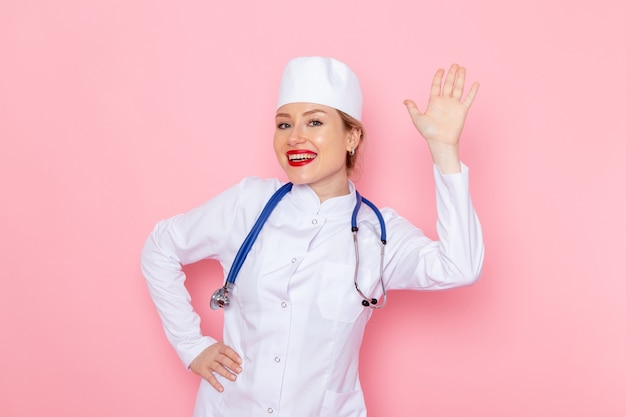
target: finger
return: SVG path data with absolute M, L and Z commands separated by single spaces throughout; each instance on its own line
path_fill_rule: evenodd
M 431 96 L 439 96 L 441 93 L 441 84 L 443 77 L 444 73 L 444 69 L 438 69 L 434 76 L 433 81 L 431 87 L 431 93 L 430 91 Z
M 478 82 L 475 82 L 471 87 L 467 95 L 463 101 L 462 104 L 469 108 L 472 104 L 477 94 L 479 87 L 480 86 Z
M 443 88 L 443 93 L 441 94 L 445 97 L 447 97 L 451 96 L 455 81 L 458 69 L 458 65 L 457 64 L 453 64 L 450 68 L 446 77 Z
M 222 364 L 220 363 L 215 363 L 215 364 L 212 368 L 213 373 L 215 373 L 229 380 L 234 381 L 236 380 L 237 376 L 236 374 Z
M 217 362 L 227 369 L 229 371 L 237 374 L 241 373 L 242 369 L 242 368 L 239 363 L 229 357 L 224 355 L 220 355 L 217 359 Z
M 224 388 L 212 372 L 208 372 L 206 375 L 202 375 L 205 380 L 207 380 L 211 386 L 219 392 L 223 392 Z
M 243 362 L 240 356 L 235 350 L 230 347 L 226 345 L 223 345 L 220 350 L 220 353 L 225 356 L 231 361 L 236 363 L 240 366 Z
M 413 124 L 415 124 L 417 119 L 422 115 L 422 113 L 413 100 L 407 100 L 409 99 L 405 100 L 404 99 L 404 104 L 409 112 L 410 117 L 411 115 L 411 119 L 413 122 Z
M 464 84 L 465 82 L 466 70 L 464 67 L 460 67 L 458 70 L 452 93 L 452 97 L 460 100 L 463 94 Z
M 243 361 L 237 352 L 233 349 L 227 345 L 223 345 L 220 349 L 220 356 L 217 360 L 224 366 L 233 372 L 239 374 L 242 370 L 241 365 Z
M 414 119 L 421 115 L 421 112 L 415 102 L 409 99 L 405 99 L 403 103 L 406 107 L 412 119 Z

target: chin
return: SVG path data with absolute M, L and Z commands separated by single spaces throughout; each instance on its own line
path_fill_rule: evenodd
M 310 176 L 306 175 L 302 175 L 303 173 L 301 169 L 294 169 L 291 167 L 283 167 L 283 170 L 291 183 L 298 185 L 310 184 L 311 180 Z
M 288 175 L 289 181 L 291 182 L 295 185 L 305 185 L 310 183 L 310 181 L 304 178 L 303 178 L 296 176 Z

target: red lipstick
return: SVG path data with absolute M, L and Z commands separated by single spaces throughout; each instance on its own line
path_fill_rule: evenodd
M 306 150 L 291 150 L 286 152 L 287 159 L 290 166 L 296 167 L 305 165 L 313 161 L 318 155 L 314 152 Z

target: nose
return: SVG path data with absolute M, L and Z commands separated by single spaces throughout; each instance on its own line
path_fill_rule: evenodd
M 306 141 L 305 140 L 305 139 L 301 128 L 295 126 L 289 131 L 289 135 L 287 140 L 289 145 L 292 146 L 298 145 Z

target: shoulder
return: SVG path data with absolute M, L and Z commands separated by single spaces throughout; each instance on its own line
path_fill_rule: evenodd
M 379 210 L 385 225 L 387 240 L 395 243 L 404 241 L 408 238 L 419 237 L 419 238 L 423 237 L 423 231 L 406 218 L 401 215 L 394 209 L 387 207 L 383 207 Z M 365 218 L 375 230 L 379 230 L 381 224 L 376 214 L 369 206 Z
M 265 201 L 280 187 L 285 183 L 275 178 L 262 178 L 253 176 L 243 178 L 238 184 L 231 188 L 236 193 L 239 200 L 251 202 L 257 200 Z
M 263 178 L 251 176 L 244 178 L 238 183 L 224 191 L 212 199 L 213 203 L 219 203 L 222 207 L 236 211 L 246 211 L 256 212 L 263 207 L 276 190 L 284 184 L 276 178 Z
M 254 210 L 260 205 L 262 206 L 282 184 L 279 180 L 274 178 L 265 179 L 250 176 L 252 177 L 245 177 L 239 182 L 225 189 L 204 202 L 202 205 L 191 210 L 191 212 L 199 212 L 198 215 L 215 215 L 220 212 L 223 217 L 242 210 Z
M 285 183 L 275 178 L 262 178 L 255 176 L 248 176 L 250 177 L 245 177 L 239 182 L 237 186 L 247 191 L 252 192 L 258 192 L 262 193 L 269 192 L 273 192 Z
M 397 211 L 388 207 L 382 207 L 375 209 L 364 204 L 363 204 L 359 213 L 360 221 L 369 226 L 374 230 L 379 230 L 380 226 L 384 225 L 388 233 L 387 234 L 391 233 L 393 234 L 402 233 L 411 229 L 415 228 L 409 221 L 400 215 L 399 215 Z M 382 224 L 379 216 L 379 214 L 382 218 Z M 379 213 L 375 213 L 377 209 Z

